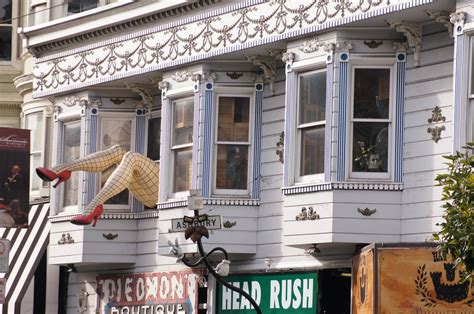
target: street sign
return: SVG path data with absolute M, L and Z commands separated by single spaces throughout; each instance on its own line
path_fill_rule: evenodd
M 10 241 L 7 239 L 0 239 L 0 273 L 7 273 L 9 268 L 9 259 L 10 245 Z
M 221 229 L 221 216 L 218 215 L 212 216 L 202 215 L 198 217 L 188 217 L 186 216 L 182 218 L 172 219 L 171 232 L 183 232 L 189 227 L 194 227 L 201 226 L 205 227 L 209 230 Z M 203 216 L 206 216 L 206 219 L 198 219 Z
M 188 196 L 188 209 L 191 210 L 198 210 L 203 209 L 204 206 L 203 199 L 201 196 L 190 195 L 192 196 Z
M 5 303 L 6 287 L 6 278 L 0 278 L 0 304 L 4 304 Z

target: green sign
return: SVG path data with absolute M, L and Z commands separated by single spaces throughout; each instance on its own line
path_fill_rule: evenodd
M 318 273 L 286 273 L 284 274 L 261 274 L 239 275 L 232 275 L 224 278 L 226 281 L 248 292 L 260 307 L 263 313 L 273 313 L 271 314 L 285 313 L 296 310 L 298 314 L 303 314 L 307 313 L 315 314 L 317 307 L 317 299 L 318 277 Z M 218 313 L 255 313 L 249 301 L 244 297 L 238 293 L 218 284 L 217 301 L 217 305 Z

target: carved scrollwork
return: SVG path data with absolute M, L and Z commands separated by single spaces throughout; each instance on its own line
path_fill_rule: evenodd
M 305 207 L 304 206 L 301 210 L 301 212 L 297 214 L 295 218 L 297 221 L 308 220 L 315 220 L 320 218 L 319 214 L 312 208 L 314 207 L 308 207 L 308 209 Z
M 442 115 L 442 109 L 437 106 L 435 106 L 432 111 L 432 116 L 428 119 L 428 123 L 434 124 L 444 122 L 446 121 L 446 117 Z M 440 126 L 435 125 L 435 126 L 427 128 L 427 133 L 431 134 L 431 139 L 436 143 L 441 139 L 441 135 L 442 131 L 445 131 L 446 129 L 444 125 Z
M 223 227 L 229 229 L 235 226 L 237 223 L 236 221 L 232 222 L 231 222 L 228 220 L 223 223 Z
M 106 233 L 102 234 L 103 237 L 108 240 L 113 240 L 118 237 L 118 233 L 114 234 L 111 233 L 105 234 Z
M 277 149 L 276 150 L 276 154 L 278 155 L 279 159 L 279 160 L 283 165 L 284 161 L 284 131 L 280 133 L 279 140 L 276 144 Z
M 442 131 L 445 131 L 445 126 L 443 125 L 444 126 L 439 126 L 431 127 L 427 128 L 427 133 L 431 134 L 431 139 L 436 143 L 441 139 L 441 135 Z
M 75 242 L 70 233 L 63 233 L 60 240 L 58 241 L 58 245 L 60 245 L 71 244 Z
M 439 106 L 435 106 L 432 111 L 432 116 L 428 120 L 429 123 L 445 122 L 446 121 L 446 117 L 442 115 L 442 111 L 440 107 L 439 109 Z
M 367 207 L 365 208 L 357 208 L 357 211 L 364 216 L 370 216 L 377 212 L 376 208 L 372 209 L 370 209 Z

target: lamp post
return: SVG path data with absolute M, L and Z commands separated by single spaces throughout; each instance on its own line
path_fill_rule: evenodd
M 174 244 L 170 241 L 167 242 L 171 247 L 169 251 L 187 266 L 193 268 L 198 266 L 202 263 L 214 277 L 217 281 L 227 288 L 240 294 L 248 300 L 255 310 L 257 314 L 261 314 L 262 312 L 259 306 L 253 298 L 246 291 L 227 282 L 222 278 L 229 274 L 230 266 L 230 262 L 227 251 L 221 247 L 215 247 L 207 253 L 205 253 L 201 239 L 204 236 L 209 239 L 209 233 L 207 229 L 204 225 L 198 223 L 209 220 L 207 214 L 201 215 L 199 214 L 199 210 L 203 208 L 203 198 L 199 194 L 199 190 L 191 190 L 188 199 L 188 208 L 194 212 L 194 217 L 184 217 L 182 220 L 190 225 L 185 231 L 185 238 L 187 239 L 191 238 L 192 241 L 197 244 L 198 250 L 201 257 L 194 261 L 190 261 L 186 259 L 179 244 L 177 238 Z M 225 258 L 214 268 L 207 258 L 212 254 L 219 251 L 222 252 Z

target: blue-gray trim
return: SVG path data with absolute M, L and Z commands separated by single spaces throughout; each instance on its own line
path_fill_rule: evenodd
M 260 186 L 261 160 L 262 126 L 263 95 L 264 87 L 264 83 L 255 83 L 255 108 L 254 131 L 254 135 L 253 160 L 252 164 L 253 174 L 252 179 L 253 177 L 251 196 L 254 199 L 260 199 Z
M 406 55 L 403 62 L 398 61 L 397 64 L 396 83 L 396 87 L 395 130 L 395 151 L 394 156 L 395 160 L 394 167 L 394 182 L 399 183 L 403 183 L 403 168 L 404 134 L 404 113 L 405 91 L 405 77 Z M 398 60 L 398 54 L 397 57 Z
M 464 78 L 463 64 L 465 45 L 467 41 L 467 36 L 463 35 L 458 35 L 460 36 L 455 36 L 455 43 L 454 78 L 454 110 L 453 133 L 453 152 L 461 150 L 463 137 L 461 132 L 463 132 L 461 126 L 465 125 L 462 120 L 462 111 L 463 95 L 463 76 Z
M 199 88 L 196 88 L 196 84 L 198 87 L 200 85 L 196 82 L 195 86 L 194 101 L 194 109 L 193 132 L 193 140 L 192 157 L 193 155 L 192 162 L 192 176 L 191 189 L 198 189 L 198 182 L 197 177 L 198 169 L 199 137 L 199 124 L 200 110 L 200 98 L 201 94 L 200 93 Z
M 294 102 L 294 95 L 296 75 L 291 69 L 286 74 L 286 83 L 285 90 L 286 88 L 285 107 L 285 120 L 284 143 L 284 167 L 283 182 L 283 186 L 290 186 L 291 184 L 290 179 L 292 170 L 292 166 L 291 155 L 295 153 L 292 148 L 293 144 L 292 130 L 294 118 L 292 105 Z
M 202 185 L 202 197 L 209 197 L 211 193 L 211 151 L 213 146 L 212 143 L 212 118 L 213 96 L 213 82 L 205 82 L 204 113 L 204 123 L 203 146 L 203 162 Z
M 325 118 L 326 118 L 325 133 L 324 172 L 325 182 L 330 182 L 331 170 L 330 163 L 331 165 L 331 159 L 332 123 L 332 118 L 331 120 L 333 97 L 333 91 L 334 63 L 327 63 L 326 82 L 326 107 Z
M 86 155 L 97 152 L 98 121 L 98 108 L 93 107 L 95 114 L 91 114 L 91 109 L 93 108 L 89 108 L 87 114 L 89 118 L 89 126 L 85 129 L 89 129 L 88 142 L 88 147 Z M 86 204 L 89 204 L 93 199 L 95 195 L 96 191 L 96 173 L 90 172 L 86 174 L 87 177 Z
M 142 108 L 136 110 L 135 123 L 135 136 L 134 151 L 141 154 L 145 154 L 145 148 L 146 128 L 147 124 L 146 109 Z M 131 212 L 140 212 L 144 210 L 144 205 L 134 197 L 132 197 Z
M 340 68 L 339 83 L 339 92 L 338 121 L 338 142 L 337 165 L 337 175 L 336 177 L 337 181 L 345 181 L 346 140 L 346 131 L 347 99 L 348 88 L 347 84 L 348 76 L 348 59 L 344 60 L 345 61 L 340 60 L 339 64 Z

